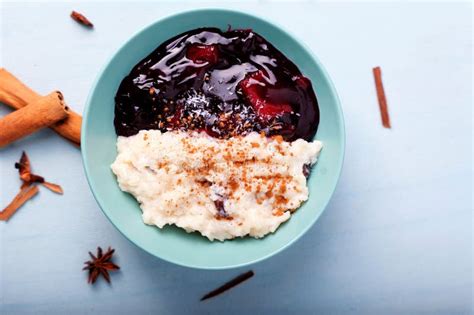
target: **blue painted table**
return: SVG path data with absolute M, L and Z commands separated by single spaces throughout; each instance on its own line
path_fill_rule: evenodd
M 43 189 L 37 197 L 26 205 L 7 223 L 0 223 L 0 314 L 45 313 L 132 313 L 176 314 L 221 312 L 236 314 L 253 311 L 260 314 L 301 313 L 470 313 L 472 297 L 472 9 L 469 4 L 423 4 L 329 3 L 264 1 L 218 2 L 163 1 L 155 3 L 4 3 L 1 10 L 0 63 L 41 94 L 60 88 L 73 109 L 81 113 L 90 87 L 99 69 L 113 52 L 137 30 L 163 16 L 186 9 L 208 6 L 217 6 L 244 10 L 277 21 L 307 43 L 325 64 L 340 94 L 347 126 L 347 156 L 339 186 L 325 213 L 311 230 L 293 246 L 271 259 L 253 266 L 257 276 L 230 292 L 201 304 L 198 300 L 203 294 L 245 270 L 203 271 L 178 267 L 150 256 L 127 241 L 105 218 L 90 193 L 82 168 L 80 152 L 48 129 L 0 150 L 0 199 L 3 206 L 16 192 L 20 183 L 13 165 L 24 149 L 29 153 L 35 171 L 62 185 L 66 193 L 61 197 Z M 86 283 L 86 274 L 80 270 L 88 252 L 98 245 L 115 247 L 122 270 L 113 275 L 113 285 L 101 282 L 92 287 Z M 376 65 L 382 66 L 393 130 L 382 129 L 371 70 Z M 85 13 L 97 26 L 92 32 L 79 26 L 68 17 L 72 9 Z M 0 116 L 10 112 L 5 106 L 0 106 Z

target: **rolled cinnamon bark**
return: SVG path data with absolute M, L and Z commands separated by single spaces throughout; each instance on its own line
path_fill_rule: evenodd
M 0 102 L 1 102 L 15 109 L 20 109 L 42 97 L 24 84 L 4 68 L 0 68 Z M 78 145 L 80 144 L 82 117 L 78 114 L 69 109 L 67 117 L 63 120 L 49 126 L 60 135 Z
M 40 97 L 31 103 L 7 115 L 0 119 L 0 147 L 5 146 L 34 132 L 42 128 L 50 126 L 64 119 L 69 115 L 61 92 L 55 91 L 44 97 Z

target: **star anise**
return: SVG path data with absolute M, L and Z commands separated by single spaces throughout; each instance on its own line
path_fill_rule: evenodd
M 102 275 L 109 284 L 110 282 L 110 278 L 109 271 L 115 271 L 121 268 L 113 263 L 111 259 L 115 251 L 110 246 L 104 255 L 101 247 L 97 247 L 97 256 L 94 256 L 90 251 L 89 254 L 92 260 L 84 262 L 86 266 L 82 269 L 89 271 L 88 283 L 94 284 L 98 277 Z

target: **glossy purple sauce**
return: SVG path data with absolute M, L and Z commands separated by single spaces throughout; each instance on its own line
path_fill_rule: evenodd
M 117 135 L 130 136 L 143 129 L 159 129 L 163 131 L 179 129 L 205 131 L 212 136 L 222 138 L 245 134 L 252 131 L 263 132 L 268 136 L 281 135 L 287 140 L 302 138 L 310 141 L 316 132 L 319 124 L 319 112 L 317 100 L 310 81 L 304 77 L 295 65 L 261 36 L 249 30 L 232 30 L 224 32 L 216 28 L 201 28 L 184 33 L 167 41 L 136 65 L 122 81 L 115 97 L 115 127 Z

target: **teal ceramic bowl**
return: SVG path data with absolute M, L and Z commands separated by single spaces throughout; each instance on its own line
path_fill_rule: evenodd
M 105 65 L 92 88 L 85 109 L 82 130 L 82 153 L 85 170 L 92 191 L 98 203 L 105 214 L 118 230 L 137 246 L 157 257 L 179 265 L 205 269 L 223 269 L 244 266 L 271 257 L 297 240 L 314 224 L 327 205 L 335 189 L 342 168 L 345 142 L 343 119 L 337 95 L 328 75 L 319 61 L 303 44 L 281 28 L 260 18 L 239 12 L 223 10 L 207 9 L 182 13 L 162 19 L 140 31 L 122 46 Z M 114 113 L 114 96 L 122 78 L 128 74 L 132 67 L 164 41 L 180 33 L 199 27 L 216 27 L 226 29 L 229 23 L 234 28 L 251 28 L 263 36 L 281 51 L 298 66 L 302 73 L 311 79 L 320 107 L 320 123 L 316 138 L 325 144 L 320 157 L 309 179 L 310 196 L 308 201 L 292 215 L 291 219 L 282 225 L 276 232 L 261 239 L 245 238 L 222 242 L 211 242 L 197 233 L 189 234 L 175 227 L 167 227 L 162 230 L 143 224 L 139 205 L 134 198 L 120 190 L 110 167 L 116 156 L 116 136 L 113 125 Z

